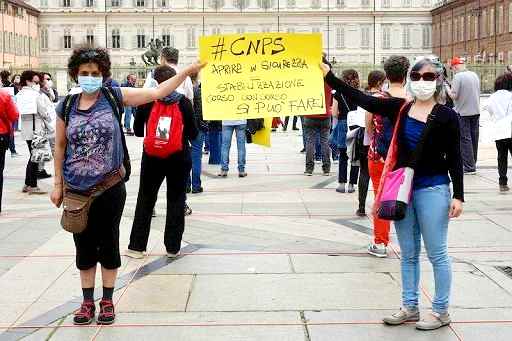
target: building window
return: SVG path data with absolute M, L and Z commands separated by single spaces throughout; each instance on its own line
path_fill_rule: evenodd
M 370 44 L 370 26 L 368 25 L 365 25 L 361 26 L 361 47 L 364 48 L 368 48 Z
M 236 29 L 236 33 L 239 34 L 244 34 L 245 32 L 245 28 L 243 27 L 237 27 Z
M 112 30 L 112 48 L 115 49 L 120 49 L 121 47 L 121 43 L 120 30 L 117 28 L 116 28 Z
M 290 8 L 295 8 L 296 6 L 296 0 L 287 0 L 287 7 Z
M 336 29 L 336 48 L 339 49 L 344 48 L 345 46 L 345 30 L 343 26 L 338 26 Z
M 489 27 L 488 31 L 490 36 L 493 36 L 495 33 L 495 12 L 494 8 L 491 8 L 489 12 Z
M 209 5 L 212 9 L 216 10 L 220 9 L 224 7 L 224 1 L 222 0 L 211 0 L 209 1 Z
M 391 34 L 391 29 L 390 25 L 383 25 L 382 28 L 382 48 L 385 49 L 390 49 L 391 47 L 391 40 L 390 42 Z
M 479 28 L 480 30 L 479 24 L 479 20 L 477 16 L 475 16 L 473 17 L 474 23 L 474 37 L 472 38 L 476 39 L 474 40 L 479 39 Z
M 72 47 L 72 38 L 69 30 L 65 30 L 64 35 L 64 48 L 67 49 L 71 49 Z
M 471 38 L 471 17 L 469 14 L 467 17 L 465 28 L 465 33 L 464 31 L 465 36 L 465 40 L 470 40 Z
M 219 27 L 213 27 L 212 30 L 212 35 L 220 35 L 221 33 L 221 31 Z
M 422 47 L 426 49 L 429 48 L 431 48 L 432 43 L 431 39 L 432 35 L 432 26 L 430 25 L 423 25 L 422 30 Z
M 345 1 L 343 0 L 336 0 L 336 7 L 339 8 L 345 8 Z
M 429 8 L 432 6 L 431 0 L 423 0 L 423 6 Z
M 142 49 L 146 47 L 146 39 L 145 34 L 143 29 L 138 29 L 137 32 L 137 47 L 138 49 Z
M 511 32 L 512 32 L 512 3 L 509 4 L 508 19 L 508 31 Z M 510 59 L 509 60 L 510 62 Z
M 40 7 L 43 8 L 49 7 L 48 6 L 48 0 L 41 0 L 40 3 Z
M 406 25 L 402 25 L 402 47 L 405 48 L 409 48 L 411 47 L 410 36 L 410 25 L 408 24 L 404 24 Z
M 488 14 L 486 9 L 485 8 L 482 12 L 481 21 L 481 37 L 486 37 L 487 33 L 487 25 L 488 21 L 487 14 Z
M 391 1 L 389 0 L 382 0 L 382 7 L 385 8 L 390 8 L 391 6 Z
M 402 0 L 402 7 L 411 7 L 411 2 L 413 1 L 409 0 Z
M 146 3 L 145 4 L 145 0 L 136 0 L 135 3 L 136 7 L 145 7 Z
M 370 7 L 370 0 L 361 0 L 361 7 Z
M 62 7 L 71 7 L 71 0 L 62 0 Z
M 272 8 L 273 6 L 273 0 L 257 0 L 258 6 L 261 8 L 266 10 Z
M 163 8 L 167 7 L 168 2 L 166 1 L 168 0 L 159 0 L 158 2 L 158 6 Z
M 90 47 L 94 47 L 94 33 L 93 29 L 87 29 L 86 38 L 86 45 Z
M 164 46 L 173 47 L 174 47 L 174 36 L 170 34 L 170 29 L 166 28 L 165 27 L 162 31 L 162 41 Z
M 321 7 L 321 3 L 320 0 L 312 0 L 311 2 L 311 6 L 313 9 L 317 9 Z
M 94 0 L 86 0 L 85 2 L 85 6 L 88 7 L 94 7 Z
M 196 46 L 196 33 L 194 28 L 188 28 L 187 31 L 187 47 L 190 48 L 195 48 Z
M 48 29 L 46 28 L 42 28 L 40 32 L 41 49 L 48 49 Z
M 187 8 L 189 9 L 193 9 L 195 4 L 194 0 L 187 0 Z
M 121 3 L 121 0 L 111 0 L 111 7 L 120 7 Z
M 295 33 L 295 28 L 291 27 L 288 27 L 287 29 L 287 33 Z
M 504 10 L 503 5 L 500 5 L 498 9 L 497 28 L 497 32 L 498 34 L 502 34 L 503 32 L 504 14 Z
M 460 40 L 461 42 L 465 41 L 465 20 L 464 16 L 462 16 L 459 18 L 460 24 L 460 31 L 459 29 Z

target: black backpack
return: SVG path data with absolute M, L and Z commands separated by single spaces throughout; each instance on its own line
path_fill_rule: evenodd
M 102 87 L 101 90 L 103 94 L 108 101 L 118 122 L 120 129 L 124 155 L 123 164 L 126 173 L 124 179 L 125 182 L 129 181 L 131 173 L 131 165 L 130 158 L 127 146 L 125 137 L 123 131 L 121 120 L 124 112 L 124 107 L 121 101 L 113 90 L 109 87 Z M 63 118 L 66 128 L 69 121 L 69 116 L 72 108 L 74 104 L 80 95 L 78 94 L 71 95 L 67 95 L 64 101 L 63 105 L 64 109 Z

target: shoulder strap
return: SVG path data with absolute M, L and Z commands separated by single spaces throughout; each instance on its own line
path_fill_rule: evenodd
M 67 95 L 64 100 L 63 110 L 63 119 L 65 123 L 65 126 L 67 126 L 69 121 L 69 117 L 72 107 L 74 104 L 79 95 L 78 94 L 75 94 L 71 95 Z
M 437 111 L 439 107 L 439 104 L 436 104 L 433 108 L 427 119 L 426 126 L 423 131 L 421 135 L 420 139 L 412 155 L 411 160 L 411 167 L 414 168 L 417 164 L 425 146 L 427 137 L 432 129 L 433 127 Z
M 121 122 L 121 116 L 124 111 L 124 109 L 123 105 L 121 101 L 114 90 L 110 87 L 102 87 L 101 90 L 103 94 L 106 98 L 113 110 L 115 115 L 119 122 Z

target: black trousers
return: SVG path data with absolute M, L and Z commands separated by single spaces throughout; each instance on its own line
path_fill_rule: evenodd
M 480 116 L 476 115 L 474 116 L 460 116 L 461 149 L 461 153 L 463 161 L 463 166 L 464 172 L 472 172 L 476 171 L 476 165 L 478 157 L 479 133 L 479 122 Z
M 365 146 L 360 157 L 360 173 L 359 177 L 358 190 L 359 208 L 364 210 L 366 206 L 366 202 L 369 184 L 370 179 L 368 165 L 368 153 L 369 147 Z
M 288 126 L 290 117 L 286 115 L 284 125 L 283 124 L 283 129 L 286 130 Z M 292 128 L 295 129 L 297 128 L 297 124 L 298 118 L 297 116 L 293 116 L 293 119 Z
M 31 146 L 32 140 L 27 140 L 29 141 L 26 141 L 29 151 L 29 159 L 26 168 L 26 170 L 25 185 L 31 187 L 37 187 L 37 181 L 38 163 L 33 163 L 35 162 L 30 161 L 30 159 L 32 152 L 32 144 Z
M 5 164 L 6 147 L 0 145 L 0 213 L 2 210 L 2 203 L 3 183 L 3 175 Z
M 508 183 L 507 173 L 508 169 L 508 156 L 509 152 L 512 156 L 512 138 L 508 139 L 498 140 L 496 142 L 496 146 L 498 153 L 498 159 L 497 157 L 498 162 L 499 182 L 500 185 L 507 185 Z
M 184 213 L 186 196 L 185 191 L 186 181 L 191 168 L 190 152 L 187 150 L 173 155 L 171 155 L 167 160 L 149 156 L 143 151 L 141 166 L 141 172 L 139 189 L 134 220 L 130 237 L 129 249 L 136 251 L 146 251 L 149 236 L 153 210 L 155 205 L 160 187 L 165 178 L 167 186 L 167 208 L 164 238 L 164 242 L 167 252 L 176 253 L 180 250 L 185 223 Z

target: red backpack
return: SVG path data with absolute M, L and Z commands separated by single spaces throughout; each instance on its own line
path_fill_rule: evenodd
M 179 108 L 179 102 L 167 105 L 160 101 L 155 101 L 152 108 L 146 128 L 146 136 L 144 139 L 144 147 L 145 151 L 148 155 L 160 158 L 166 158 L 172 154 L 183 150 L 183 131 L 184 127 L 182 114 Z

